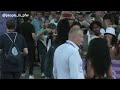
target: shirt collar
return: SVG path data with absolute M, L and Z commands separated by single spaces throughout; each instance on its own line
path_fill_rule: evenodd
M 67 40 L 66 43 L 70 43 L 71 44 L 78 50 L 79 50 L 79 48 L 76 44 L 69 40 Z

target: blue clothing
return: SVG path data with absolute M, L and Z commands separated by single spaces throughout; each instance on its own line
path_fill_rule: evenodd
M 35 20 L 32 21 L 32 23 L 35 29 L 35 33 L 37 36 L 38 31 L 42 29 L 44 25 L 43 20 L 41 21 L 39 21 L 37 17 L 33 19 Z
M 81 57 L 78 50 L 79 50 L 79 47 L 71 41 L 69 40 L 67 40 L 66 43 L 65 43 L 61 45 L 55 50 L 54 57 L 53 71 L 53 75 L 55 79 L 84 79 L 84 75 L 83 68 L 82 69 L 83 63 Z

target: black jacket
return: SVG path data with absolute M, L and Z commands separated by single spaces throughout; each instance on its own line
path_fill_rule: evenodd
M 54 53 L 56 49 L 60 44 L 53 44 L 50 48 L 48 52 L 47 53 L 44 65 L 44 72 L 46 77 L 53 78 L 53 73 L 52 75 L 53 67 L 53 61 Z

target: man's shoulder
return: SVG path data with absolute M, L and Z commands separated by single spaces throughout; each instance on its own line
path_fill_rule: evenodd
M 24 39 L 24 36 L 21 34 L 17 33 L 18 38 L 23 39 Z
M 1 34 L 3 35 L 0 35 L 0 39 L 4 39 L 5 38 L 5 34 Z
M 54 20 L 54 18 L 49 21 L 52 23 L 56 22 Z
M 68 53 L 72 52 L 76 52 L 77 50 L 71 45 L 65 43 L 63 44 L 62 44 L 56 48 L 56 52 L 60 51 L 65 52 L 70 52 Z
M 36 16 L 32 21 L 32 23 L 36 22 L 38 19 Z

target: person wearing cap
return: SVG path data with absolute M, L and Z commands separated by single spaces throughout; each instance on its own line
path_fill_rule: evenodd
M 39 32 L 39 34 L 37 36 L 38 39 L 40 39 L 39 44 L 39 50 L 41 61 L 41 77 L 44 77 L 44 63 L 46 54 L 49 49 L 53 43 L 54 42 L 53 37 L 55 34 L 56 29 L 56 25 L 52 23 L 49 23 L 45 29 L 43 31 Z M 48 34 L 45 34 L 46 33 Z
M 107 39 L 108 46 L 110 49 L 110 53 L 111 59 L 115 59 L 117 53 L 115 52 L 117 52 L 116 48 L 117 40 L 116 36 L 115 29 L 111 27 L 108 27 L 106 30 L 105 35 L 104 33 L 105 37 L 106 41 Z
M 111 27 L 107 27 L 109 28 L 106 28 L 106 31 L 104 35 L 105 35 L 104 38 L 106 39 L 109 49 L 110 56 L 111 60 L 114 60 L 115 59 L 117 54 L 117 50 L 116 45 L 117 47 L 116 43 L 117 45 L 117 40 L 116 36 L 115 29 Z M 112 77 L 112 63 L 109 69 L 109 71 L 107 75 L 109 76 L 107 77 Z

